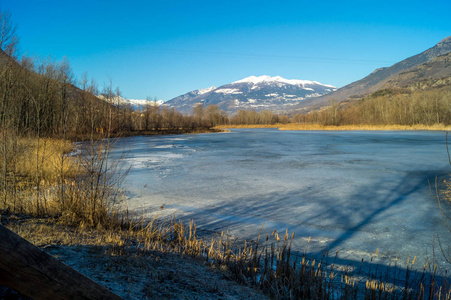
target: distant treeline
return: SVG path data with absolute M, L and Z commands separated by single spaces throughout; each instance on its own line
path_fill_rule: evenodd
M 331 101 L 326 107 L 306 113 L 288 114 L 277 114 L 270 111 L 239 110 L 233 115 L 228 117 L 214 105 L 208 106 L 204 109 L 203 120 L 209 124 L 218 125 L 262 125 L 296 123 L 327 125 L 430 125 L 438 124 L 451 125 L 451 91 L 446 88 L 437 89 L 412 91 L 406 90 L 384 90 L 365 97 L 360 100 L 339 103 Z M 196 107 L 198 111 L 202 111 L 201 107 Z M 209 112 L 215 112 L 212 116 Z
M 361 100 L 344 103 L 332 103 L 327 108 L 304 115 L 296 115 L 293 119 L 297 122 L 305 122 L 318 123 L 324 125 L 432 125 L 436 124 L 451 125 L 451 91 L 445 88 L 440 89 L 409 91 L 399 91 L 387 90 L 381 91 L 366 97 Z

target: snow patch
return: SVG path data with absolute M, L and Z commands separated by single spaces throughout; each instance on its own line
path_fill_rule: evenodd
M 276 97 L 280 95 L 277 93 L 269 93 L 271 94 L 266 94 L 265 97 Z
M 232 94 L 240 94 L 244 93 L 238 90 L 240 89 L 233 89 L 221 88 L 223 89 L 218 89 L 214 91 L 215 93 Z
M 198 95 L 202 95 L 212 91 L 217 88 L 214 86 L 204 89 L 199 89 L 197 92 Z
M 314 93 L 312 94 L 306 95 L 305 98 L 309 98 L 322 96 L 324 94 L 318 93 Z
M 321 85 L 327 87 L 335 88 L 334 86 L 322 84 L 316 81 L 303 80 L 293 79 L 286 79 L 280 76 L 277 76 L 273 77 L 266 75 L 262 75 L 264 76 L 252 76 L 233 82 L 234 83 L 248 83 L 252 84 L 267 83 L 283 83 L 293 85 L 303 86 L 308 85 Z
M 155 106 L 161 106 L 164 102 L 163 100 L 153 101 L 149 101 L 145 99 L 125 99 L 125 101 L 126 101 L 132 105 L 141 106 L 148 106 L 146 105 Z
M 164 101 L 162 100 L 155 101 L 151 101 L 144 99 L 126 99 L 122 97 L 118 96 L 115 97 L 111 99 L 109 99 L 103 95 L 96 96 L 100 99 L 113 104 L 116 105 L 127 105 L 129 104 L 133 106 L 159 106 L 163 105 Z

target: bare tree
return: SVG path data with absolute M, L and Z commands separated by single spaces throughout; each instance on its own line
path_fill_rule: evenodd
M 16 26 L 12 23 L 11 18 L 9 11 L 0 11 L 0 49 L 2 50 L 10 56 L 15 57 L 17 53 L 18 42 L 18 38 L 16 34 Z

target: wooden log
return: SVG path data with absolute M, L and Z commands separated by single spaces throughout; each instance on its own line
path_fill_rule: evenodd
M 123 299 L 104 287 L 64 264 L 38 248 L 0 224 L 0 284 L 12 288 L 25 295 L 37 300 L 42 299 Z

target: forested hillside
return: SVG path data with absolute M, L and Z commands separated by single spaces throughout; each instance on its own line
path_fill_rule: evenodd
M 112 83 L 104 87 L 101 92 L 105 100 L 101 100 L 94 95 L 100 94 L 97 84 L 94 80 L 88 80 L 85 74 L 79 83 L 74 78 L 68 60 L 58 62 L 48 59 L 35 59 L 24 57 L 18 62 L 8 56 L 5 52 L 0 51 L 0 89 L 1 101 L 0 106 L 1 128 L 12 130 L 18 134 L 33 134 L 73 138 L 82 137 L 87 135 L 104 133 L 113 134 L 128 134 L 139 131 L 149 131 L 173 133 L 190 131 L 210 127 L 191 116 L 185 116 L 171 108 L 148 105 L 137 111 L 133 110 L 131 106 L 122 104 L 115 101 L 121 94 L 119 88 L 113 89 Z
M 302 115 L 295 116 L 300 122 L 317 123 L 324 125 L 420 125 L 430 126 L 437 124 L 441 124 L 446 126 L 451 124 L 451 91 L 446 88 L 418 91 L 402 90 L 383 90 L 375 93 L 355 102 L 334 103 L 325 109 L 315 111 Z
M 377 69 L 367 76 L 359 80 L 349 84 L 327 95 L 312 99 L 299 104 L 298 109 L 308 111 L 320 107 L 327 106 L 330 101 L 335 101 L 339 102 L 347 99 L 351 99 L 355 100 L 382 89 L 385 84 L 394 77 L 403 72 L 408 71 L 412 68 L 415 68 L 423 64 L 431 61 L 435 58 L 447 54 L 451 52 L 451 37 L 447 37 L 434 46 L 418 54 L 401 61 L 391 66 Z M 426 77 L 417 76 L 417 80 L 422 79 L 429 79 Z

